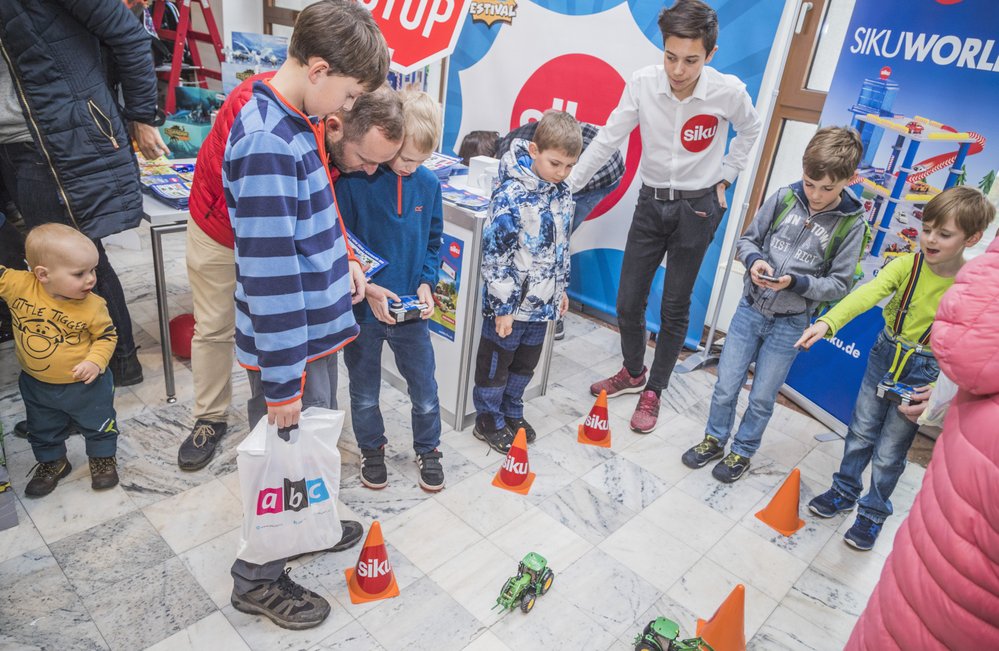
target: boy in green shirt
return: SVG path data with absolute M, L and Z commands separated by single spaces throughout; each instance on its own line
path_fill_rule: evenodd
M 825 519 L 858 506 L 858 517 L 844 537 L 846 543 L 861 551 L 871 550 L 886 518 L 892 514 L 890 496 L 905 466 L 906 456 L 918 427 L 899 412 L 889 390 L 879 397 L 878 384 L 903 383 L 915 388 L 914 402 L 924 398 L 940 371 L 929 345 L 930 330 L 940 301 L 964 263 L 964 249 L 976 244 L 995 215 L 995 208 L 977 189 L 957 186 L 943 192 L 926 204 L 919 239 L 921 252 L 899 257 L 887 265 L 872 281 L 856 289 L 803 333 L 796 346 L 807 348 L 825 336 L 833 336 L 852 319 L 871 308 L 887 296 L 893 295 L 882 312 L 887 325 L 874 342 L 845 440 L 844 456 L 831 488 L 808 503 L 810 511 Z M 860 498 L 863 486 L 861 476 L 868 463 L 872 463 L 871 487 L 867 494 Z

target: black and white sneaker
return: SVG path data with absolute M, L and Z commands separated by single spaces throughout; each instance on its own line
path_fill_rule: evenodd
M 513 441 L 513 433 L 505 426 L 499 430 L 483 426 L 476 421 L 473 431 L 473 435 L 478 439 L 488 444 L 490 448 L 498 452 L 505 454 L 509 451 Z
M 713 468 L 712 473 L 713 477 L 719 481 L 725 483 L 732 483 L 739 479 L 749 469 L 751 460 L 749 457 L 745 457 L 731 451 Z
M 420 471 L 419 484 L 423 489 L 433 493 L 442 490 L 445 484 L 444 479 L 444 471 L 441 463 L 442 453 L 435 449 L 434 450 L 418 455 L 416 461 Z
M 231 603 L 236 610 L 246 613 L 266 616 L 279 626 L 287 629 L 298 630 L 311 628 L 319 625 L 327 618 L 331 609 L 330 604 L 320 595 L 303 587 L 289 578 L 287 569 L 277 580 L 269 584 L 259 586 L 242 595 L 238 594 L 234 590 L 231 596 Z
M 561 318 L 556 321 L 554 332 L 554 340 L 559 341 L 563 340 L 565 337 L 564 322 Z
M 533 443 L 537 437 L 535 429 L 523 418 L 511 418 L 507 417 L 505 420 L 506 426 L 510 432 L 512 432 L 515 437 L 517 431 L 520 429 L 524 429 L 527 443 Z
M 376 449 L 361 449 L 362 458 L 360 475 L 362 484 L 373 489 L 381 489 L 387 486 L 387 469 L 384 458 L 385 456 L 384 446 Z

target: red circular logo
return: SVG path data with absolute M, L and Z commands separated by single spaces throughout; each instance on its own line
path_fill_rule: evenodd
M 702 114 L 690 118 L 683 126 L 681 130 L 681 142 L 684 148 L 693 153 L 704 151 L 712 142 L 717 134 L 719 122 L 718 118 L 713 115 Z
M 452 242 L 449 247 L 449 252 L 453 258 L 458 258 L 461 253 L 461 249 L 460 245 L 456 242 Z

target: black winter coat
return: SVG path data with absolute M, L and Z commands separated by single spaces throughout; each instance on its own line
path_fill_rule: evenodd
M 150 37 L 121 0 L 1 0 L 0 5 L 0 51 L 4 64 L 9 67 L 29 128 L 59 186 L 60 196 L 74 224 L 91 238 L 99 238 L 137 226 L 142 217 L 141 191 L 136 162 L 123 119 L 152 123 L 157 111 L 156 80 L 152 64 Z M 110 63 L 116 71 L 126 106 L 120 108 L 105 73 Z

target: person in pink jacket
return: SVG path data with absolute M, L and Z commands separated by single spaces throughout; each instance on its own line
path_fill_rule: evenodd
M 995 239 L 984 254 L 966 264 L 942 300 L 933 326 L 932 345 L 941 369 L 960 389 L 951 404 L 922 486 L 906 521 L 902 524 L 879 581 L 846 646 L 849 651 L 868 650 L 999 649 L 999 425 L 999 239 Z

